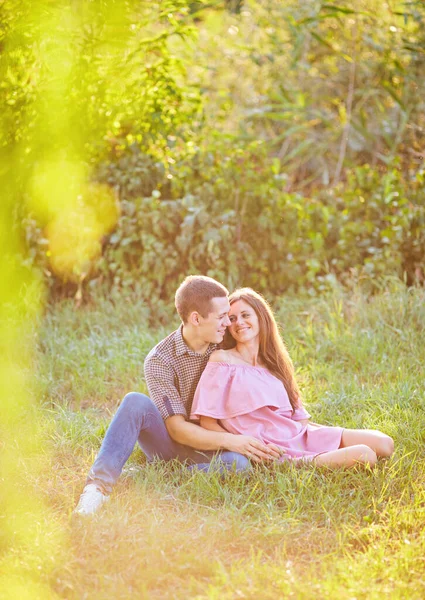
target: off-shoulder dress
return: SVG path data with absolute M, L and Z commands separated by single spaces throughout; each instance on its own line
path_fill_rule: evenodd
M 304 424 L 299 421 L 311 418 L 309 413 L 301 406 L 294 411 L 283 383 L 264 367 L 209 361 L 201 377 L 196 390 L 191 410 L 191 419 L 197 420 L 202 416 L 208 416 L 218 420 L 222 427 L 231 433 L 249 435 L 265 443 L 273 443 L 285 449 L 286 453 L 282 456 L 282 460 L 310 460 L 319 454 L 339 449 L 344 428 L 318 425 L 310 423 Z

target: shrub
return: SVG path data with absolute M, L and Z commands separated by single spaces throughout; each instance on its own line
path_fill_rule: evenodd
M 425 246 L 425 200 L 423 188 L 423 174 L 419 173 L 409 182 L 396 167 L 382 172 L 367 165 L 348 171 L 346 183 L 330 188 L 312 189 L 309 195 L 285 191 L 285 174 L 281 172 L 277 161 L 269 159 L 261 144 L 233 145 L 233 151 L 225 153 L 226 139 L 222 139 L 193 155 L 184 157 L 172 166 L 170 181 L 162 164 L 132 147 L 117 162 L 101 166 L 98 178 L 119 190 L 121 215 L 114 233 L 104 239 L 102 256 L 92 264 L 92 276 L 85 289 L 88 294 L 95 287 L 134 291 L 152 301 L 170 299 L 181 278 L 188 273 L 205 273 L 222 281 L 231 288 L 243 284 L 273 295 L 304 287 L 319 291 L 331 285 L 336 277 L 343 281 L 353 273 L 371 278 L 387 275 L 406 277 L 409 284 L 423 281 Z M 47 276 L 52 278 L 45 261 L 46 242 L 33 221 L 27 221 L 27 239 L 29 243 L 29 259 L 43 267 Z

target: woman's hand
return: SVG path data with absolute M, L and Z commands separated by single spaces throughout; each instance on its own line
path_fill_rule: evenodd
M 232 436 L 231 444 L 228 445 L 228 449 L 230 450 L 244 455 L 255 462 L 269 461 L 278 459 L 281 455 L 285 453 L 285 450 L 274 444 L 270 444 L 266 445 L 255 438 L 250 436 L 236 434 Z

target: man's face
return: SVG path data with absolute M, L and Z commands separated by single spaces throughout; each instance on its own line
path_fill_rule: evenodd
M 230 308 L 228 297 L 218 297 L 212 299 L 210 305 L 210 312 L 206 318 L 199 316 L 200 321 L 199 332 L 206 343 L 220 343 L 223 339 L 226 327 L 230 325 L 230 321 L 228 315 Z

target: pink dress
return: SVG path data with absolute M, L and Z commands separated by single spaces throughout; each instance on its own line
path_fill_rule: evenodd
M 343 428 L 301 423 L 298 421 L 311 418 L 303 406 L 293 411 L 283 383 L 265 368 L 239 364 L 231 364 L 220 362 L 208 362 L 196 389 L 191 411 L 191 419 L 198 419 L 202 416 L 208 416 L 218 420 L 223 428 L 232 433 L 252 436 L 266 444 L 273 443 L 286 449 L 286 453 L 281 460 L 310 460 L 319 454 L 340 448 Z

